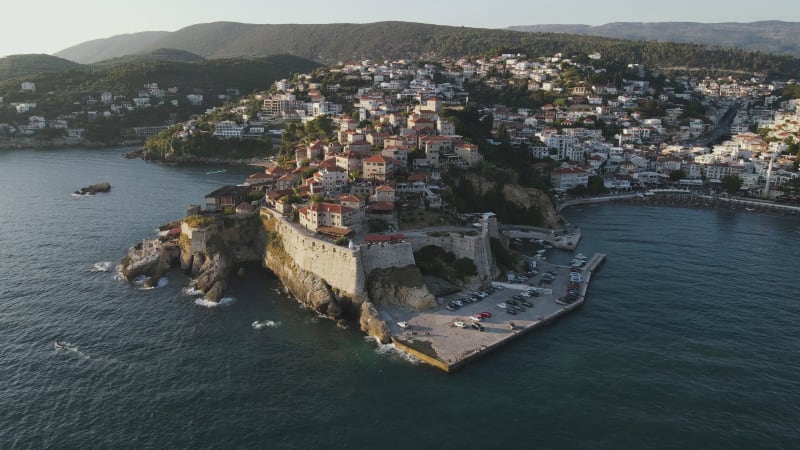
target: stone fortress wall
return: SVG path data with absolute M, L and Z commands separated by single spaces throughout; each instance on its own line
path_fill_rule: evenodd
M 280 213 L 263 207 L 260 214 L 269 214 L 275 219 L 276 229 L 282 240 L 284 249 L 299 268 L 312 273 L 324 280 L 333 288 L 358 298 L 366 298 L 366 281 L 360 260 L 359 251 L 337 245 L 310 235 L 303 230 L 288 222 Z
M 481 221 L 481 227 L 476 235 L 471 235 L 454 232 L 448 232 L 446 236 L 416 235 L 408 237 L 415 252 L 427 246 L 434 245 L 452 253 L 458 258 L 467 258 L 473 260 L 477 268 L 478 277 L 484 281 L 488 281 L 496 277 L 494 260 L 491 249 L 490 238 L 499 236 L 496 219 L 490 218 Z

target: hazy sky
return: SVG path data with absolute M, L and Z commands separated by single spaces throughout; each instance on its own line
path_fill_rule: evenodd
M 559 1 L 519 0 L 462 1 L 404 0 L 393 2 L 381 2 L 342 0 L 275 1 L 271 0 L 135 0 L 41 0 L 37 1 L 3 0 L 0 16 L 0 56 L 23 53 L 53 53 L 84 41 L 126 33 L 155 30 L 173 31 L 192 24 L 219 21 L 233 21 L 251 23 L 362 23 L 391 20 L 474 27 L 501 28 L 513 25 L 552 24 L 582 24 L 597 25 L 618 21 L 649 22 L 678 21 L 711 22 L 745 22 L 761 20 L 800 21 L 800 11 L 795 0 L 763 0 L 756 2 L 730 0 L 723 3 L 682 0 L 658 1 L 638 0 L 581 0 Z

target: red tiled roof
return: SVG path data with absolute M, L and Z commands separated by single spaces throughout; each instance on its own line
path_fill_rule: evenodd
M 559 168 L 554 170 L 553 169 L 552 173 L 557 175 L 566 174 L 585 174 L 589 172 L 579 168 Z
M 394 203 L 390 202 L 375 202 L 375 203 L 370 204 L 369 209 L 373 211 L 393 211 L 395 206 Z
M 352 209 L 341 205 L 322 202 L 324 203 L 315 203 L 311 204 L 308 208 L 309 211 L 320 212 L 327 212 L 337 214 L 342 214 L 347 213 L 352 211 Z
M 391 162 L 390 158 L 383 157 L 383 156 L 379 154 L 376 154 L 372 156 L 363 160 L 363 161 L 367 162 L 376 163 L 380 163 L 387 164 Z

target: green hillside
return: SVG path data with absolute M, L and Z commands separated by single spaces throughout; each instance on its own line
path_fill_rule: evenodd
M 683 44 L 656 42 L 639 42 L 589 36 L 552 33 L 529 33 L 505 30 L 453 27 L 403 22 L 384 22 L 365 24 L 281 25 L 260 25 L 226 22 L 193 25 L 172 33 L 152 44 L 153 48 L 160 47 L 183 49 L 207 58 L 254 57 L 270 54 L 291 54 L 329 63 L 341 60 L 422 57 L 431 57 L 475 55 L 503 50 L 521 52 L 536 56 L 560 52 L 566 55 L 579 56 L 601 51 L 605 60 L 615 63 L 642 63 L 652 67 L 677 66 L 703 67 L 714 69 L 757 71 L 793 77 L 800 71 L 800 60 L 792 57 L 731 49 L 712 48 L 702 44 Z
M 178 62 L 201 62 L 205 60 L 202 56 L 183 50 L 161 48 L 149 52 L 132 54 L 101 61 L 91 64 L 96 67 L 110 67 L 116 65 L 142 63 L 159 60 Z
M 257 89 L 266 89 L 272 81 L 286 77 L 293 73 L 311 71 L 320 65 L 312 61 L 289 55 L 278 55 L 269 57 L 248 60 L 220 59 L 192 63 L 157 60 L 119 64 L 105 68 L 86 68 L 65 70 L 57 72 L 45 72 L 28 76 L 25 79 L 36 83 L 38 92 L 53 92 L 70 98 L 79 95 L 97 95 L 101 92 L 108 91 L 126 95 L 139 89 L 146 83 L 154 82 L 164 87 L 174 86 L 185 89 L 222 90 L 226 88 L 235 88 L 243 92 L 250 92 Z M 0 96 L 4 96 L 7 102 L 20 101 L 35 101 L 31 94 L 19 92 L 19 78 L 0 82 Z
M 44 72 L 53 72 L 68 69 L 76 69 L 82 67 L 81 65 L 65 59 L 44 54 L 22 54 L 18 55 L 12 55 L 4 58 L 0 58 L 0 81 L 21 77 Z
M 143 52 L 147 48 L 153 49 L 150 45 L 154 42 L 170 34 L 170 32 L 162 31 L 146 31 L 137 33 L 123 34 L 106 38 L 93 40 L 81 43 L 55 53 L 56 56 L 83 64 L 88 64 L 117 57 Z
M 184 50 L 210 59 L 223 58 L 255 58 L 276 54 L 290 54 L 326 63 L 333 63 L 344 60 L 423 57 L 432 58 L 477 55 L 501 51 L 520 52 L 533 56 L 561 53 L 565 55 L 582 57 L 595 52 L 602 53 L 604 60 L 612 64 L 640 63 L 653 67 L 699 67 L 718 70 L 756 71 L 787 77 L 795 77 L 800 70 L 800 60 L 786 55 L 774 55 L 728 48 L 710 47 L 704 44 L 630 41 L 592 36 L 555 33 L 531 33 L 507 30 L 455 27 L 403 22 L 383 22 L 363 24 L 267 25 L 226 22 L 217 22 L 190 26 L 164 35 L 132 53 L 146 52 L 164 48 Z M 76 61 L 91 58 L 91 54 L 78 52 L 81 46 L 70 48 Z M 118 53 L 110 56 L 120 57 L 127 53 Z
M 800 22 L 762 21 L 761 22 L 735 23 L 660 22 L 653 23 L 619 22 L 595 26 L 583 25 L 561 25 L 555 24 L 518 26 L 510 27 L 511 30 L 534 32 L 550 32 L 601 36 L 610 38 L 688 43 L 689 42 L 729 48 L 740 48 L 746 50 L 792 55 L 800 58 Z

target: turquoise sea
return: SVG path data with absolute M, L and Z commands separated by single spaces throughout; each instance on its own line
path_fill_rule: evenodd
M 154 227 L 182 216 L 186 205 L 202 202 L 204 194 L 225 183 L 239 183 L 255 169 L 206 166 L 167 166 L 120 158 L 124 150 L 0 150 L 0 448 L 90 448 L 451 449 L 460 448 L 670 449 L 797 448 L 800 441 L 800 300 L 797 271 L 800 266 L 800 219 L 735 211 L 610 205 L 570 208 L 563 214 L 584 231 L 581 253 L 606 252 L 609 258 L 593 279 L 586 305 L 571 316 L 451 375 L 410 362 L 389 347 L 378 347 L 354 328 L 344 331 L 291 301 L 273 276 L 254 266 L 232 284 L 227 305 L 211 308 L 196 304 L 194 296 L 184 292 L 187 278 L 175 271 L 159 289 L 141 290 L 115 278 L 114 268 L 131 244 L 155 234 Z M 72 191 L 105 179 L 113 185 L 112 192 L 91 197 L 70 197 Z M 273 320 L 273 325 L 254 331 L 251 322 Z M 54 350 L 55 340 L 69 341 L 71 349 Z M 551 253 L 550 260 L 569 259 L 569 255 Z

